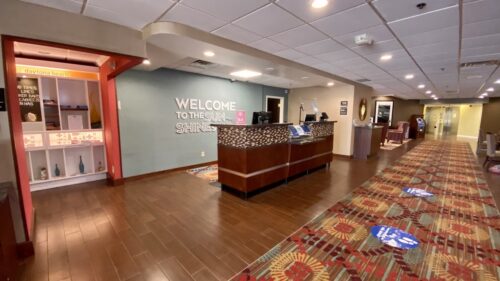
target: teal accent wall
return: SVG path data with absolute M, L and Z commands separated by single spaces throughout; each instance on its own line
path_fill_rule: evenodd
M 287 114 L 287 90 L 245 82 L 234 82 L 224 79 L 168 69 L 159 69 L 151 72 L 134 70 L 127 71 L 116 78 L 117 93 L 120 104 L 119 117 L 122 161 L 124 177 L 128 177 L 207 162 L 217 160 L 216 132 L 209 132 L 186 134 L 176 134 L 175 123 L 184 121 L 176 119 L 178 109 L 175 98 L 188 98 L 206 100 L 235 101 L 236 109 L 245 111 L 247 124 L 251 124 L 251 119 L 253 111 L 262 111 L 265 107 L 265 95 L 285 96 L 285 118 Z M 229 112 L 226 116 L 233 120 L 235 113 Z M 201 157 L 201 151 L 205 151 L 205 157 Z

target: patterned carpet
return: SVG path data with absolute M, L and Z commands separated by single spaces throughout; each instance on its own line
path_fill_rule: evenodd
M 467 143 L 436 141 L 424 141 L 397 161 L 394 165 L 377 174 L 359 188 L 272 249 L 232 279 L 237 281 L 328 280 L 500 280 L 500 216 L 482 172 Z M 415 248 L 406 250 L 384 244 L 370 233 L 375 225 L 393 226 L 414 235 L 420 244 Z M 430 197 L 416 197 L 401 190 L 406 186 L 423 189 L 435 195 Z
M 384 146 L 380 146 L 380 149 L 385 150 L 393 150 L 397 148 L 402 146 L 402 145 L 407 143 L 411 141 L 413 139 L 405 139 L 402 144 L 398 142 L 390 141 L 386 141 L 384 144 Z

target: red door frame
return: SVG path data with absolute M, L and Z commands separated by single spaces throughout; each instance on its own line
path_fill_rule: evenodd
M 121 73 L 141 63 L 145 58 L 104 51 L 52 42 L 6 35 L 1 36 L 3 52 L 5 84 L 8 113 L 17 184 L 26 241 L 31 241 L 34 219 L 31 193 L 24 146 L 20 108 L 17 95 L 17 81 L 14 46 L 14 42 L 20 42 L 68 49 L 76 51 L 92 53 L 109 56 L 108 60 L 99 68 L 101 93 L 105 126 L 104 131 L 108 170 L 108 183 L 115 185 L 123 183 L 119 127 L 116 90 L 114 78 Z

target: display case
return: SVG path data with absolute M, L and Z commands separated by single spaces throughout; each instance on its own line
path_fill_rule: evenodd
M 23 116 L 23 137 L 31 187 L 32 191 L 100 179 L 105 179 L 107 170 L 106 163 L 106 154 L 103 136 L 102 108 L 101 97 L 98 80 L 86 80 L 69 78 L 22 75 L 18 80 L 18 91 Z

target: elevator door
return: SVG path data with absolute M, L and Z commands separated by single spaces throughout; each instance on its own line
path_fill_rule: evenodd
M 444 108 L 443 121 L 443 132 L 442 134 L 446 136 L 456 136 L 458 131 L 458 127 L 459 119 L 460 112 L 459 107 L 451 106 L 450 107 L 446 107 Z

